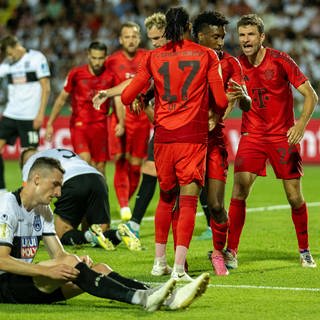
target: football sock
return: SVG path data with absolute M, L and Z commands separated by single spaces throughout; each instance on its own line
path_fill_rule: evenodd
M 122 240 L 120 234 L 118 237 L 118 231 L 113 229 L 110 229 L 103 232 L 103 233 L 105 237 L 106 238 L 110 240 L 114 246 L 116 246 L 120 244 Z
M 179 204 L 178 204 L 173 213 L 172 222 L 172 230 L 174 245 L 174 250 L 176 250 L 177 240 L 177 229 L 179 218 L 180 212 L 179 208 Z
M 84 232 L 83 232 L 79 230 L 73 229 L 64 233 L 60 240 L 63 245 L 77 245 L 87 243 L 87 240 L 85 239 Z
M 151 288 L 147 285 L 134 279 L 132 279 L 124 277 L 117 273 L 113 271 L 107 275 L 109 277 L 130 288 L 144 290 L 150 289 Z
M 194 229 L 196 212 L 198 199 L 198 196 L 180 195 L 179 198 L 179 217 L 177 227 L 177 241 L 176 246 L 183 246 L 189 249 L 190 240 L 191 242 L 192 234 Z
M 141 170 L 141 165 L 133 165 L 129 163 L 128 165 L 129 171 L 129 199 L 130 199 L 136 190 L 138 186 L 140 180 Z
M 123 302 L 132 303 L 132 299 L 136 289 L 129 288 L 126 286 L 108 276 L 98 273 L 91 269 L 84 263 L 80 262 L 75 266 L 80 272 L 79 276 L 73 282 L 77 285 L 84 291 L 95 296 L 119 301 Z
M 125 159 L 120 159 L 115 162 L 115 166 L 114 183 L 115 190 L 120 207 L 128 207 L 129 201 L 129 186 L 128 165 L 128 161 Z
M 185 265 L 186 257 L 188 249 L 187 247 L 179 245 L 177 245 L 175 254 L 175 258 L 174 269 L 179 273 L 181 273 L 185 271 Z
M 245 222 L 246 210 L 246 204 L 245 200 L 240 200 L 232 198 L 230 204 L 228 216 L 229 218 L 228 241 L 228 243 L 227 248 L 233 250 L 237 252 L 241 234 Z
M 163 243 L 161 244 L 167 243 L 169 230 L 170 230 L 172 218 L 172 212 L 175 202 L 176 198 L 176 194 L 170 193 L 166 193 L 160 190 L 160 197 L 158 205 L 156 210 L 155 217 L 155 242 L 158 243 Z
M 216 223 L 211 217 L 210 223 L 213 236 L 213 245 L 214 249 L 221 251 L 224 247 L 225 246 L 228 228 L 228 222 L 227 222 L 220 224 Z
M 136 197 L 135 203 L 131 220 L 139 224 L 141 224 L 141 222 L 143 218 L 147 208 L 154 194 L 156 187 L 157 181 L 157 177 L 152 176 L 147 174 L 143 174 L 142 177 L 142 182 Z
M 2 155 L 0 153 L 0 189 L 4 189 L 6 188 L 5 186 L 4 171 L 4 163 Z
M 210 213 L 207 202 L 207 194 L 204 189 L 202 189 L 199 197 L 201 205 L 207 221 L 207 226 L 210 227 Z
M 299 249 L 302 250 L 309 249 L 308 236 L 308 212 L 307 207 L 305 202 L 301 207 L 296 209 L 292 208 L 292 219 L 295 227 L 298 243 Z

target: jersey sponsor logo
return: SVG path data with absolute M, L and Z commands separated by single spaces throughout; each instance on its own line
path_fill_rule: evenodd
M 26 74 L 21 74 L 23 75 L 18 74 L 20 75 L 13 75 L 12 78 L 12 83 L 15 84 L 22 84 L 27 82 L 27 79 Z
M 33 226 L 34 230 L 38 232 L 41 230 L 42 226 L 41 220 L 39 215 L 35 215 L 34 217 Z
M 33 237 L 22 237 L 21 240 L 21 258 L 26 259 L 33 258 L 35 255 L 37 251 L 38 247 L 38 240 L 36 236 L 31 236 Z

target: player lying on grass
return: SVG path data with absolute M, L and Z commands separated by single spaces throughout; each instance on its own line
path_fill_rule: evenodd
M 94 265 L 89 256 L 78 257 L 65 251 L 55 232 L 52 212 L 49 205 L 52 199 L 61 195 L 64 170 L 58 160 L 46 157 L 37 159 L 32 166 L 25 185 L 14 193 L 7 192 L 0 195 L 0 303 L 47 304 L 68 299 L 86 292 L 98 297 L 105 298 L 142 306 L 148 311 L 154 311 L 165 305 L 172 310 L 184 308 L 188 306 L 206 290 L 209 278 L 208 273 L 203 273 L 193 282 L 174 290 L 175 280 L 171 279 L 159 288 L 151 289 L 143 283 L 122 276 L 114 272 L 107 265 L 100 263 Z M 32 262 L 38 250 L 40 239 L 43 239 L 47 251 L 51 260 L 43 261 L 36 264 Z

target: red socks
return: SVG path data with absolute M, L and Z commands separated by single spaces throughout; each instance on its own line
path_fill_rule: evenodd
M 128 164 L 129 168 L 129 200 L 133 194 L 136 190 L 140 180 L 141 170 L 141 165 L 136 165 Z
M 292 219 L 295 227 L 298 243 L 299 249 L 302 250 L 309 249 L 308 236 L 308 212 L 307 207 L 305 202 L 300 208 L 291 210 L 292 214 Z
M 177 224 L 176 241 L 176 245 L 184 246 L 184 247 L 188 248 L 191 240 L 194 228 L 196 212 L 198 200 L 198 196 L 180 195 L 179 200 L 179 219 Z
M 216 223 L 212 217 L 210 220 L 210 226 L 212 231 L 213 237 L 213 245 L 214 249 L 221 251 L 224 247 L 226 243 L 227 234 L 228 228 L 228 222 L 221 224 Z
M 129 205 L 129 187 L 128 166 L 128 161 L 125 159 L 120 159 L 115 162 L 115 164 L 114 185 L 119 204 L 121 208 L 124 207 L 128 207 Z
M 241 234 L 245 222 L 246 210 L 246 204 L 245 200 L 240 200 L 232 198 L 230 204 L 228 216 L 229 222 L 228 239 L 228 243 L 227 248 L 233 250 L 237 252 Z

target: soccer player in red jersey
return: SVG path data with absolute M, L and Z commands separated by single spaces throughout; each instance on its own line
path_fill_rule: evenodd
M 295 227 L 302 267 L 317 267 L 309 250 L 308 235 L 308 212 L 301 188 L 301 178 L 303 174 L 299 143 L 303 137 L 306 127 L 316 105 L 318 98 L 309 81 L 289 55 L 283 52 L 263 46 L 263 42 L 265 38 L 264 24 L 261 18 L 254 14 L 250 14 L 241 17 L 237 24 L 240 46 L 243 52 L 239 59 L 242 66 L 248 92 L 252 99 L 252 107 L 250 111 L 242 114 L 241 137 L 235 161 L 232 197 L 229 209 L 229 226 L 226 262 L 232 269 L 237 267 L 237 254 L 241 232 L 245 221 L 246 209 L 246 200 L 257 176 L 266 176 L 266 160 L 270 162 L 277 178 L 282 180 L 287 199 L 291 207 L 292 219 Z M 294 120 L 292 85 L 304 98 L 304 104 L 299 119 Z
M 169 9 L 166 14 L 165 38 L 170 41 L 164 46 L 146 53 L 136 76 L 122 94 L 122 101 L 126 104 L 131 103 L 152 77 L 154 81 L 155 93 L 155 127 L 154 150 L 155 161 L 160 187 L 160 197 L 155 216 L 155 230 L 156 252 L 155 265 L 160 265 L 166 268 L 166 247 L 171 221 L 176 229 L 176 246 L 174 267 L 170 277 L 179 280 L 192 280 L 184 269 L 186 257 L 194 227 L 197 202 L 200 189 L 204 183 L 204 178 L 208 132 L 208 83 L 214 97 L 218 112 L 223 115 L 228 103 L 220 73 L 219 59 L 214 51 L 199 45 L 189 40 L 191 26 L 187 12 L 181 7 Z
M 115 76 L 104 64 L 107 53 L 107 48 L 105 44 L 94 40 L 90 45 L 88 49 L 88 64 L 72 68 L 69 73 L 64 87 L 55 101 L 54 105 L 48 120 L 45 135 L 47 140 L 51 142 L 53 131 L 53 124 L 70 95 L 71 101 L 72 112 L 70 120 L 70 128 L 72 144 L 75 152 L 83 159 L 95 167 L 104 175 L 105 173 L 105 163 L 109 158 L 107 116 L 109 112 L 109 101 L 103 104 L 99 111 L 93 108 L 92 98 L 98 91 L 104 88 L 115 86 Z M 119 98 L 115 98 L 117 113 L 120 120 L 115 134 L 122 135 L 124 131 L 124 114 L 122 111 L 122 104 Z
M 222 251 L 226 243 L 227 232 L 228 228 L 228 219 L 224 204 L 225 185 L 228 171 L 228 155 L 226 146 L 227 142 L 224 133 L 224 124 L 221 117 L 212 131 L 209 131 L 209 137 L 207 155 L 207 168 L 206 172 L 207 184 L 206 182 L 209 213 L 209 222 L 212 232 L 213 245 L 214 249 L 211 256 L 211 259 L 216 275 L 227 275 L 228 271 L 225 265 Z M 220 60 L 225 91 L 227 91 L 230 79 L 241 85 L 232 91 L 233 94 L 240 93 L 239 103 L 241 108 L 249 109 L 251 104 L 251 98 L 247 95 L 243 77 L 242 69 L 238 60 L 223 50 L 224 40 L 226 33 L 225 25 L 229 24 L 224 16 L 218 12 L 213 11 L 209 11 L 200 14 L 196 17 L 193 23 L 193 33 L 198 43 L 215 50 Z M 210 99 L 210 105 L 214 106 L 214 101 Z M 234 106 L 234 102 L 230 102 L 230 109 Z
M 131 217 L 131 212 L 129 206 L 129 200 L 137 188 L 140 178 L 141 165 L 143 160 L 147 155 L 147 147 L 150 134 L 150 123 L 146 114 L 143 112 L 138 115 L 130 111 L 127 105 L 125 113 L 125 134 L 120 138 L 112 134 L 110 136 L 110 150 L 115 162 L 114 186 L 120 207 L 120 215 L 123 220 L 129 220 Z M 121 25 L 119 41 L 122 48 L 110 55 L 106 61 L 107 68 L 113 71 L 117 76 L 117 80 L 116 85 L 135 76 L 139 64 L 146 51 L 145 49 L 138 48 L 141 40 L 140 33 L 140 26 L 133 22 L 127 22 Z M 118 120 L 114 113 L 111 118 L 111 133 Z

